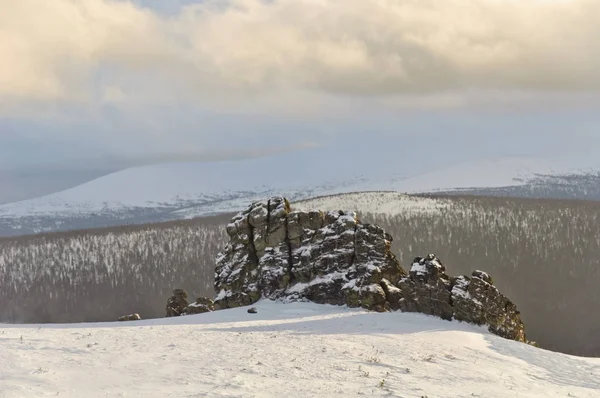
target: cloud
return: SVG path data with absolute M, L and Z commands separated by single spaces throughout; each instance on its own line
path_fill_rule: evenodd
M 162 102 L 186 101 L 236 103 L 260 96 L 275 98 L 279 92 L 292 103 L 296 92 L 325 94 L 330 96 L 378 97 L 415 94 L 446 98 L 448 92 L 471 89 L 496 90 L 600 90 L 600 26 L 597 22 L 600 6 L 597 0 L 230 0 L 208 0 L 181 8 L 177 14 L 166 14 L 125 1 L 105 0 L 18 0 L 0 0 L 0 106 L 26 101 L 107 102 L 115 103 L 147 101 Z

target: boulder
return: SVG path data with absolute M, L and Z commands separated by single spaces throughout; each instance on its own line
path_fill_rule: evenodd
M 209 298 L 201 297 L 197 298 L 195 302 L 189 305 L 183 310 L 183 314 L 188 315 L 198 314 L 215 311 L 214 301 Z
M 118 321 L 134 321 L 141 320 L 141 318 L 139 314 L 137 313 L 132 313 L 134 314 L 125 315 L 118 318 Z
M 173 295 L 168 299 L 166 307 L 166 317 L 171 317 L 183 315 L 185 310 L 188 306 L 187 298 L 187 294 L 184 290 L 180 289 L 173 289 Z

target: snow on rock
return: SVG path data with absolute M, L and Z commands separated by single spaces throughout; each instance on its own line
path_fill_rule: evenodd
M 447 320 L 455 319 L 488 326 L 490 331 L 507 338 L 525 342 L 524 327 L 516 307 L 495 288 L 489 275 L 477 270 L 471 277 L 449 278 L 440 260 L 433 253 L 424 258 L 416 258 L 409 273 L 403 269 L 390 249 L 392 237 L 378 226 L 361 223 L 354 212 L 336 211 L 293 211 L 288 200 L 282 197 L 273 197 L 268 200 L 255 202 L 233 218 L 226 231 L 231 240 L 217 259 L 215 277 L 215 308 L 220 309 L 249 305 L 263 298 L 279 299 L 285 301 L 306 301 L 363 308 L 378 311 L 398 310 L 434 315 Z
M 443 264 L 433 253 L 423 258 L 418 257 L 414 260 L 409 275 L 398 282 L 401 293 L 396 301 L 391 302 L 392 308 L 399 309 L 406 312 L 418 312 L 438 316 L 444 319 L 453 319 L 481 325 L 488 325 L 488 329 L 492 332 L 503 337 L 519 341 L 526 341 L 524 326 L 516 306 L 493 286 L 492 278 L 486 272 L 475 270 L 470 278 L 466 276 L 449 277 Z
M 185 315 L 191 315 L 215 311 L 214 302 L 211 298 L 201 297 L 197 298 L 195 302 L 188 305 L 182 312 Z
M 382 278 L 397 282 L 405 273 L 390 249 L 391 237 L 379 227 L 360 223 L 354 212 L 332 211 L 328 212 L 314 211 L 308 212 L 292 211 L 288 200 L 281 197 L 274 197 L 264 202 L 255 202 L 247 209 L 233 218 L 226 230 L 231 240 L 218 260 L 215 274 L 216 306 L 226 308 L 250 304 L 262 297 L 305 299 L 320 303 L 347 304 L 382 311 L 386 310 L 386 296 L 379 283 Z

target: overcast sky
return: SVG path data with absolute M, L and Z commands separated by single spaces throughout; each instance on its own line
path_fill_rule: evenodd
M 321 146 L 360 151 L 380 149 L 413 160 L 408 154 L 434 150 L 441 161 L 454 162 L 466 157 L 523 155 L 540 156 L 593 156 L 600 143 L 598 107 L 600 103 L 600 0 L 132 0 L 0 0 L 0 190 L 30 195 L 38 176 L 56 189 L 122 167 L 159 161 L 227 159 Z

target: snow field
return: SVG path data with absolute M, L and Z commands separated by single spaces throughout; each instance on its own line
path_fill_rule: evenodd
M 53 396 L 68 397 L 317 397 L 353 396 L 412 397 L 567 397 L 597 397 L 600 390 L 600 359 L 588 359 L 553 353 L 497 337 L 478 327 L 416 314 L 390 313 L 370 313 L 360 310 L 306 303 L 281 304 L 269 301 L 256 303 L 258 314 L 249 314 L 242 308 L 184 317 L 119 323 L 52 325 L 0 325 L 0 398 Z

